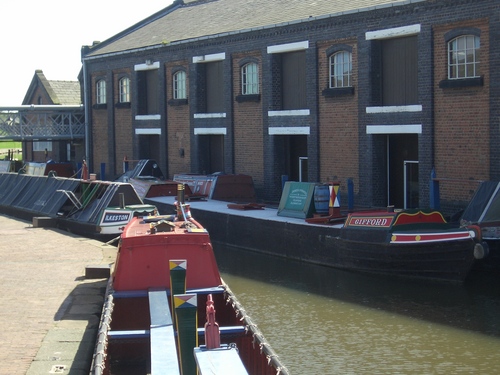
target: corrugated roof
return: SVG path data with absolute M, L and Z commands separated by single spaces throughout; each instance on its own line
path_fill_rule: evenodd
M 92 56 L 122 51 L 133 50 L 152 46 L 229 33 L 233 33 L 283 24 L 297 22 L 311 18 L 317 18 L 352 13 L 386 7 L 398 6 L 427 0 L 268 0 L 200 0 L 198 1 L 185 1 L 178 7 L 176 3 L 142 22 L 98 45 L 92 49 L 88 56 Z

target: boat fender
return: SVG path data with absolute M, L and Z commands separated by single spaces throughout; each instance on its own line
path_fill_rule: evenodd
M 483 241 L 484 242 L 476 243 L 476 245 L 474 247 L 474 258 L 480 260 L 478 259 L 482 259 L 485 257 L 489 254 L 489 247 L 487 243 Z
M 482 238 L 482 232 L 480 227 L 476 225 L 468 225 L 467 228 L 473 231 L 475 235 L 474 238 L 475 236 L 476 241 L 477 241 L 481 242 Z

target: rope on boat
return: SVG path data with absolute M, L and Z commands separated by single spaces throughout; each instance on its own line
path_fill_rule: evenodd
M 236 316 L 240 321 L 244 322 L 245 328 L 245 333 L 250 331 L 252 334 L 253 340 L 252 344 L 255 349 L 255 344 L 259 345 L 260 352 L 265 354 L 269 365 L 275 368 L 276 372 L 276 375 L 289 375 L 287 368 L 282 364 L 279 357 L 267 342 L 256 324 L 253 323 L 247 314 L 245 310 L 238 301 L 233 293 L 226 284 L 221 285 L 225 289 L 226 299 L 226 304 L 230 303 L 236 312 Z
M 101 319 L 98 331 L 96 342 L 91 369 L 91 375 L 102 375 L 105 368 L 106 353 L 108 340 L 108 332 L 110 329 L 110 325 L 112 320 L 111 315 L 114 305 L 111 284 L 111 279 L 110 277 L 106 290 L 106 299 L 102 310 Z

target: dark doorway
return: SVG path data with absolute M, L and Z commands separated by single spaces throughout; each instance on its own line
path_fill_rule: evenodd
M 282 56 L 282 110 L 289 110 L 307 108 L 306 91 L 306 54 L 303 50 L 298 52 L 284 53 Z
M 159 163 L 160 157 L 160 135 L 139 135 L 139 160 L 146 159 L 151 159 L 155 160 Z
M 418 194 L 419 190 L 418 155 L 418 134 L 392 134 L 388 136 L 388 205 L 393 205 L 397 208 L 416 208 L 419 204 L 419 198 Z
M 224 112 L 224 103 L 223 101 L 224 97 L 223 92 L 224 94 L 223 87 L 224 78 L 223 61 L 216 61 L 218 62 L 206 63 L 206 112 L 209 113 Z
M 382 45 L 382 83 L 383 105 L 409 105 L 418 103 L 418 38 L 415 36 L 383 40 Z
M 225 167 L 224 162 L 224 135 L 199 135 L 199 162 L 201 173 L 206 174 L 211 174 L 217 172 L 224 172 Z
M 301 135 L 291 135 L 287 136 L 275 136 L 276 157 L 280 166 L 282 166 L 282 170 L 280 174 L 288 176 L 288 180 L 293 181 L 301 181 L 306 182 L 308 181 L 307 136 Z

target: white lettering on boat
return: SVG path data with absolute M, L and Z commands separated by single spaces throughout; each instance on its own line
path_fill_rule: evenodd
M 380 226 L 386 226 L 387 224 L 387 219 L 377 218 L 366 218 L 364 219 L 355 219 L 354 222 L 355 225 Z
M 390 217 L 360 217 L 352 216 L 348 223 L 348 226 L 352 226 L 375 227 L 383 227 L 385 228 L 390 226 L 392 222 L 393 218 L 392 216 Z
M 128 213 L 112 213 L 106 212 L 103 221 L 103 223 L 110 223 L 127 221 L 129 220 L 130 214 Z

